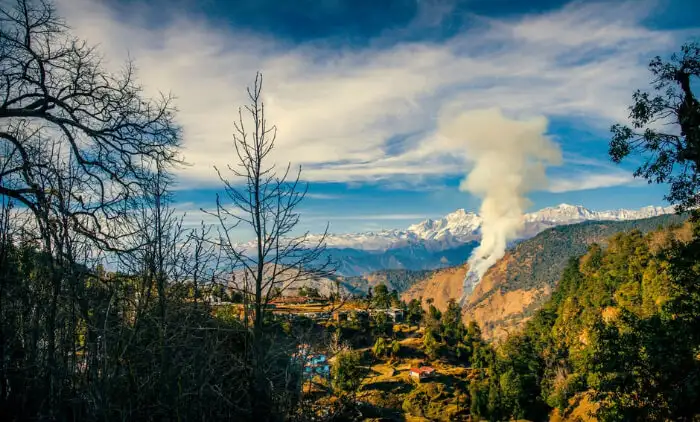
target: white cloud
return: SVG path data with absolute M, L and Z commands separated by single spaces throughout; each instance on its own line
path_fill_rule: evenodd
M 370 220 L 417 220 L 426 218 L 425 214 L 371 214 L 367 215 L 343 215 L 311 216 L 305 215 L 303 220 L 312 220 L 327 221 L 331 220 L 346 221 L 353 221 L 357 220 L 361 221 Z
M 560 193 L 574 191 L 578 191 L 626 185 L 635 182 L 633 176 L 625 172 L 618 172 L 603 174 L 586 172 L 582 172 L 572 176 L 550 180 L 548 191 L 554 193 Z
M 326 194 L 306 193 L 305 198 L 320 200 L 332 200 L 339 199 L 342 197 L 339 195 Z
M 400 43 L 380 48 L 340 49 L 321 44 L 289 45 L 283 42 L 215 26 L 210 22 L 172 14 L 154 27 L 134 14 L 121 21 L 105 4 L 87 0 L 59 0 L 59 9 L 78 35 L 98 44 L 113 66 L 128 55 L 136 60 L 140 79 L 148 92 L 171 91 L 178 97 L 179 118 L 184 127 L 185 158 L 194 165 L 181 171 L 188 184 L 218 182 L 211 165 L 223 166 L 235 159 L 231 143 L 232 124 L 237 107 L 245 103 L 244 90 L 259 69 L 265 76 L 264 92 L 269 120 L 279 127 L 277 147 L 274 158 L 281 163 L 291 162 L 304 166 L 303 178 L 315 181 L 423 180 L 427 177 L 466 173 L 464 152 L 444 145 L 435 134 L 437 115 L 444 110 L 482 109 L 497 106 L 515 116 L 547 115 L 579 118 L 602 127 L 627 116 L 626 106 L 634 89 L 648 82 L 646 63 L 653 54 L 678 47 L 674 33 L 648 30 L 639 23 L 649 10 L 635 1 L 616 5 L 579 2 L 549 14 L 505 20 L 484 19 L 482 24 L 441 43 Z M 417 133 L 400 153 L 387 157 L 384 143 L 395 134 Z M 568 186 L 563 182 L 556 189 Z

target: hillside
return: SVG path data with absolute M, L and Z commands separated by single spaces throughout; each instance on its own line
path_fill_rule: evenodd
M 433 270 L 419 270 L 390 269 L 376 271 L 362 276 L 346 277 L 339 277 L 340 283 L 348 292 L 358 295 L 362 295 L 366 294 L 369 288 L 382 284 L 386 285 L 389 291 L 395 290 L 399 292 L 403 292 L 409 288 L 415 283 L 428 277 L 435 271 Z
M 700 407 L 700 360 L 698 356 L 698 295 L 697 282 L 700 271 L 698 229 L 687 224 L 673 229 L 666 229 L 643 235 L 638 230 L 611 236 L 606 249 L 593 244 L 583 256 L 568 260 L 555 292 L 519 333 L 511 337 L 499 347 L 499 362 L 494 366 L 502 385 L 500 401 L 510 403 L 507 415 L 534 420 L 574 421 L 578 420 L 633 421 L 697 420 Z M 595 420 L 586 415 L 587 411 L 596 412 Z
M 425 307 L 427 299 L 433 299 L 435 306 L 439 309 L 446 309 L 449 299 L 454 298 L 459 299 L 462 294 L 462 283 L 467 270 L 466 263 L 459 266 L 438 270 L 426 278 L 415 283 L 408 289 L 401 294 L 401 298 L 407 302 L 414 298 L 418 299 L 422 298 Z
M 491 340 L 499 340 L 523 324 L 550 296 L 569 257 L 584 254 L 591 243 L 605 244 L 607 238 L 616 233 L 637 229 L 644 233 L 651 231 L 659 227 L 682 223 L 686 217 L 675 215 L 664 215 L 643 220 L 587 222 L 548 229 L 532 238 L 521 242 L 507 253 L 496 265 L 489 270 L 470 296 L 464 309 L 464 320 L 476 320 L 482 328 L 484 337 Z M 440 271 L 416 284 L 401 295 L 407 301 L 413 298 L 433 298 L 437 307 L 443 309 L 450 298 L 460 298 L 462 291 L 462 283 L 466 270 L 466 265 Z
M 478 244 L 475 240 L 464 243 L 459 243 L 455 247 L 431 249 L 428 244 L 419 241 L 415 241 L 406 245 L 385 250 L 368 250 L 348 248 L 328 248 L 326 252 L 337 265 L 337 274 L 347 277 L 359 276 L 373 272 L 386 269 L 421 270 L 430 270 L 457 265 L 464 261 L 465 259 Z

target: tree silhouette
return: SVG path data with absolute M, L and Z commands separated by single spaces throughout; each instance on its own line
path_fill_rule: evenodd
M 287 353 L 272 346 L 265 332 L 265 324 L 270 300 L 290 286 L 330 277 L 334 270 L 328 257 L 324 259 L 325 233 L 317 240 L 311 241 L 308 232 L 296 234 L 295 229 L 299 221 L 298 206 L 304 198 L 308 187 L 300 181 L 301 168 L 291 174 L 289 163 L 282 171 L 278 171 L 271 156 L 276 140 L 276 127 L 268 125 L 262 96 L 263 74 L 257 73 L 253 86 L 247 89 L 249 104 L 239 110 L 238 118 L 234 125 L 234 147 L 237 163 L 227 167 L 232 179 L 226 178 L 220 168 L 216 170 L 224 186 L 224 195 L 217 195 L 215 215 L 219 223 L 220 247 L 231 260 L 233 285 L 243 293 L 246 321 L 248 325 L 248 308 L 252 308 L 253 325 L 251 346 L 248 352 L 251 362 L 254 380 L 251 395 L 254 401 L 253 418 L 258 419 L 269 412 L 273 392 L 270 387 L 284 384 L 284 379 L 271 379 L 272 363 L 279 359 L 279 353 Z M 251 245 L 240 245 L 235 236 L 245 229 L 254 233 Z
M 680 54 L 674 54 L 669 61 L 664 61 L 658 56 L 651 61 L 649 67 L 654 77 L 652 85 L 656 95 L 638 90 L 633 95 L 634 104 L 630 108 L 631 127 L 616 123 L 611 129 L 613 135 L 610 145 L 609 153 L 613 161 L 618 163 L 632 153 L 645 154 L 645 161 L 634 173 L 635 177 L 643 177 L 651 183 L 670 183 L 670 192 L 664 197 L 681 211 L 700 205 L 700 178 L 697 174 L 700 170 L 700 104 L 692 90 L 692 84 L 700 75 L 700 44 L 692 42 L 682 46 Z M 669 123 L 675 125 L 678 131 L 666 128 Z

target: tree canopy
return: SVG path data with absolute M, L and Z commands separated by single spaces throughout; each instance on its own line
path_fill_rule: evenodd
M 686 210 L 700 205 L 700 175 L 700 104 L 693 90 L 693 84 L 700 76 L 700 43 L 691 42 L 682 46 L 680 54 L 674 54 L 667 61 L 658 56 L 650 62 L 649 68 L 654 78 L 652 82 L 653 93 L 639 90 L 633 94 L 633 103 L 630 107 L 631 126 L 619 124 L 613 125 L 609 153 L 613 161 L 618 163 L 632 153 L 644 155 L 644 163 L 636 169 L 634 176 L 646 178 L 650 183 L 668 183 L 671 187 L 665 198 L 681 210 Z

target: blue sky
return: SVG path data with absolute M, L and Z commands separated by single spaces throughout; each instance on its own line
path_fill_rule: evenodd
M 633 90 L 648 86 L 647 62 L 656 54 L 667 55 L 700 32 L 695 16 L 700 16 L 700 2 L 686 0 L 580 2 L 493 0 L 236 0 L 115 1 L 59 0 L 58 9 L 79 36 L 97 44 L 107 59 L 105 64 L 116 69 L 127 57 L 134 59 L 146 93 L 172 92 L 176 97 L 184 132 L 184 157 L 191 165 L 178 172 L 177 208 L 188 211 L 190 223 L 202 218 L 199 208 L 211 208 L 219 185 L 213 166 L 234 162 L 231 140 L 232 124 L 237 107 L 244 104 L 244 90 L 259 69 L 265 76 L 265 99 L 270 121 L 278 125 L 278 147 L 272 160 L 282 164 L 288 161 L 303 167 L 303 178 L 310 182 L 309 195 L 303 206 L 302 228 L 317 231 L 328 221 L 333 232 L 401 228 L 427 217 L 438 217 L 459 208 L 476 211 L 480 200 L 458 188 L 472 166 L 469 155 L 457 142 L 445 147 L 439 140 L 439 121 L 448 113 L 497 107 L 513 118 L 547 117 L 547 135 L 561 147 L 563 165 L 547 169 L 549 183 L 528 194 L 534 209 L 566 202 L 598 209 L 663 205 L 664 188 L 630 178 L 635 159 L 616 167 L 606 158 L 610 124 L 624 120 Z

